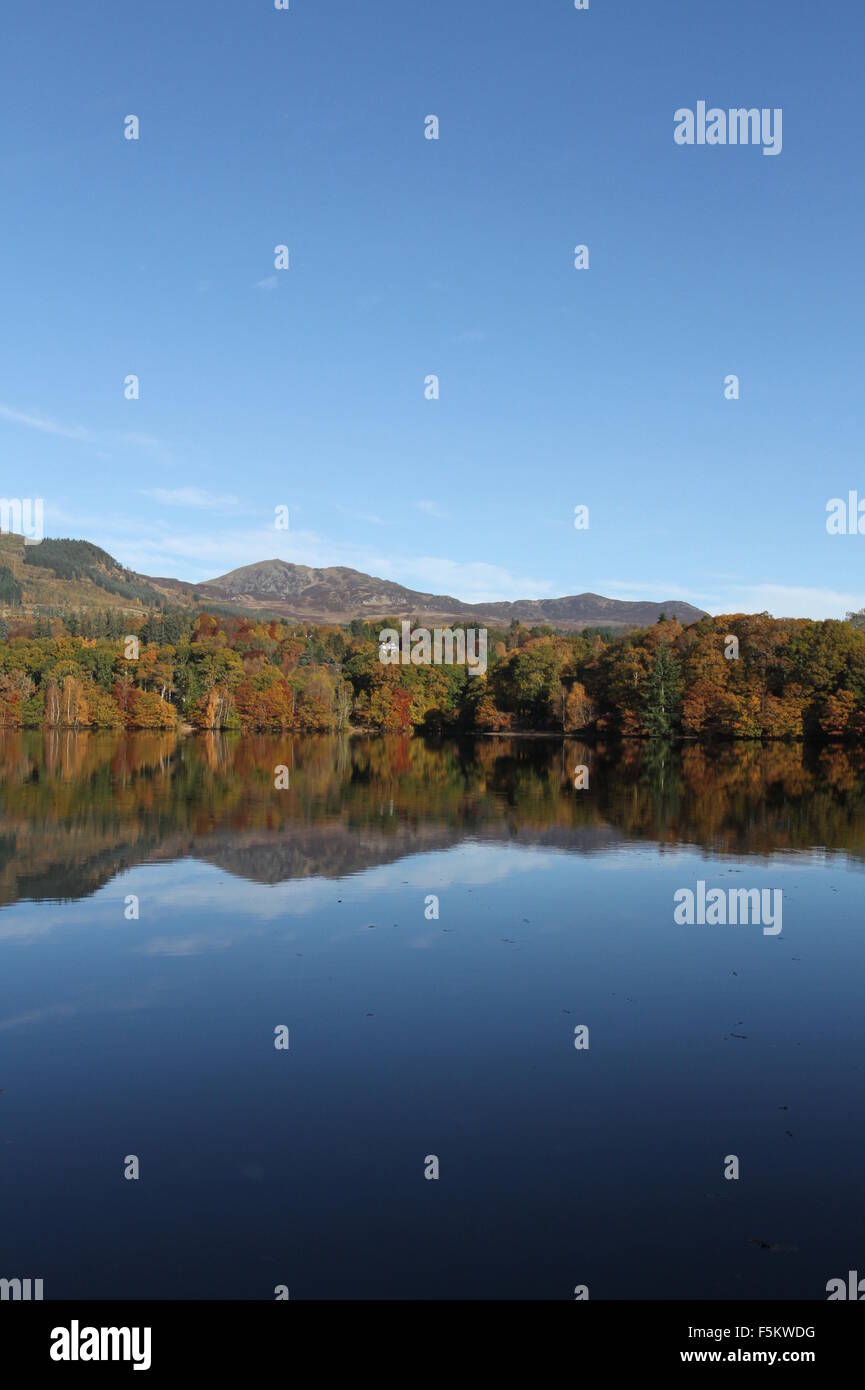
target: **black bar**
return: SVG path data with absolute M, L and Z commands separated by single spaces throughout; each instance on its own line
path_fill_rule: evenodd
M 520 1352 L 535 1358 L 535 1375 L 559 1362 L 572 1374 L 588 1369 L 664 1373 L 675 1367 L 761 1365 L 771 1368 L 805 1364 L 825 1373 L 854 1365 L 863 1340 L 863 1315 L 833 1302 L 531 1302 L 322 1302 L 297 1300 L 278 1302 L 80 1302 L 6 1303 L 0 1306 L 3 1365 L 60 1377 L 134 1374 L 132 1360 L 53 1360 L 51 1346 L 73 1351 L 55 1330 L 63 1327 L 84 1351 L 94 1343 L 87 1328 L 150 1329 L 150 1365 L 141 1369 L 151 1378 L 187 1373 L 245 1376 L 270 1366 L 307 1380 L 332 1372 L 344 1362 L 355 1378 L 389 1369 L 409 1381 L 437 1370 L 451 1379 L 468 1360 L 498 1363 L 516 1376 Z M 144 1360 L 147 1346 L 141 1333 L 127 1350 Z

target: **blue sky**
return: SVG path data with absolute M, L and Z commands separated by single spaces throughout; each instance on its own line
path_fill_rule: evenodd
M 621 598 L 685 598 L 711 610 L 833 616 L 865 603 L 865 538 L 826 535 L 826 501 L 865 487 L 861 240 L 863 220 L 861 61 L 865 5 L 785 0 L 591 2 L 583 13 L 568 0 L 296 0 L 285 13 L 266 0 L 151 0 L 144 6 L 6 0 L 0 25 L 0 166 L 5 208 L 0 276 L 0 490 L 5 497 L 44 497 L 47 533 L 90 538 L 139 571 L 199 580 L 272 555 L 311 565 L 345 564 L 417 587 L 473 599 L 553 596 L 590 590 Z M 703 100 L 717 107 L 783 108 L 783 152 L 771 159 L 757 147 L 677 147 L 672 113 Z M 573 269 L 575 244 L 589 245 L 590 270 Z M 290 271 L 274 271 L 275 245 L 290 247 Z M 590 506 L 589 531 L 573 529 L 575 505 Z M 273 529 L 276 506 L 290 508 L 290 532 Z M 140 140 L 123 139 L 126 115 L 140 117 Z M 739 375 L 740 400 L 724 400 L 724 378 Z M 140 400 L 124 399 L 124 378 L 139 375 Z M 424 399 L 424 378 L 439 375 L 440 400 Z M 424 139 L 426 115 L 439 116 L 440 140 Z

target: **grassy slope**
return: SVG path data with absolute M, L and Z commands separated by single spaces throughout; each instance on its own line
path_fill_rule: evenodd
M 98 609 L 102 611 L 113 609 L 134 613 L 142 613 L 157 600 L 157 593 L 153 589 L 149 604 L 144 589 L 140 598 L 131 599 L 104 589 L 85 575 L 78 578 L 60 578 L 53 570 L 24 561 L 25 547 L 23 536 L 0 534 L 0 563 L 10 570 L 23 589 L 23 607 L 27 612 L 36 613 L 47 608 L 66 610 Z M 123 569 L 115 563 L 115 567 L 99 567 L 109 578 L 120 579 L 125 577 Z

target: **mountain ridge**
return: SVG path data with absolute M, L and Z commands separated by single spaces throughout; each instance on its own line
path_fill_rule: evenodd
M 405 617 L 450 620 L 473 620 L 500 626 L 514 619 L 532 624 L 574 628 L 599 625 L 649 626 L 663 613 L 687 624 L 704 616 L 703 611 L 678 599 L 659 602 L 610 599 L 589 591 L 550 599 L 495 600 L 468 603 L 449 594 L 418 590 L 344 566 L 314 568 L 276 558 L 237 568 L 196 587 L 224 600 L 251 604 L 283 604 L 299 617 L 310 620 L 343 622 L 360 617 Z
M 106 552 L 85 541 L 54 539 L 25 547 L 22 536 L 0 535 L 0 565 L 22 591 L 24 608 L 122 608 L 126 611 L 143 611 L 159 602 L 185 608 L 213 604 L 240 612 L 259 613 L 301 622 L 346 624 L 356 619 L 409 618 L 435 625 L 461 621 L 502 628 L 514 620 L 533 626 L 547 625 L 566 631 L 592 626 L 620 629 L 651 626 L 662 613 L 687 625 L 705 616 L 703 610 L 681 600 L 618 600 L 588 591 L 554 598 L 467 602 L 450 595 L 419 590 L 345 566 L 311 567 L 276 557 L 242 566 L 197 584 L 167 576 L 146 576 L 124 567 Z

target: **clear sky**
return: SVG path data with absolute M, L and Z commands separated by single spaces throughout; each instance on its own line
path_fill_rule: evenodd
M 858 0 L 724 0 L 593 0 L 583 13 L 569 0 L 298 0 L 282 13 L 268 0 L 150 0 L 139 4 L 5 0 L 0 19 L 0 168 L 4 208 L 0 265 L 0 493 L 44 498 L 47 533 L 91 539 L 140 572 L 199 580 L 272 555 L 312 565 L 342 564 L 468 600 L 554 596 L 590 590 L 621 598 L 685 598 L 707 609 L 834 617 L 865 603 L 865 536 L 827 536 L 826 501 L 865 488 L 862 240 L 865 6 Z M 673 112 L 701 101 L 717 107 L 783 108 L 783 148 L 676 145 Z M 276 506 L 290 508 L 291 531 L 274 530 Z M 589 505 L 589 530 L 574 530 L 575 505 Z M 574 270 L 576 244 L 589 245 L 589 270 Z M 424 378 L 439 375 L 440 400 L 424 399 Z M 289 246 L 290 270 L 274 270 L 276 245 Z M 140 400 L 124 399 L 124 379 L 140 376 Z M 727 375 L 740 376 L 740 400 L 724 399 Z M 139 116 L 140 140 L 124 139 L 124 118 Z M 423 138 L 429 114 L 440 118 L 440 139 Z

